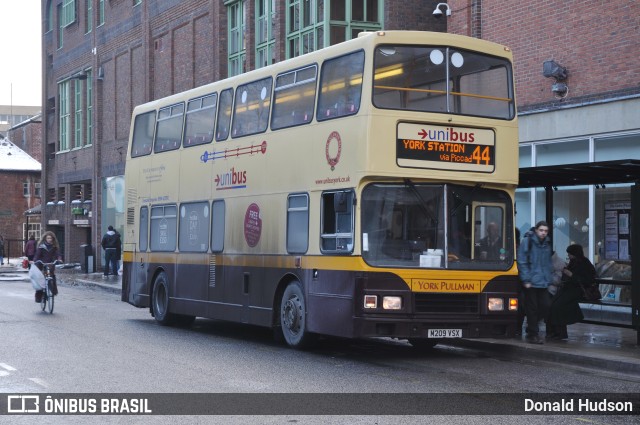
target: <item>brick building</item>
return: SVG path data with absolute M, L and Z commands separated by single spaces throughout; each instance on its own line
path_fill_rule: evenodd
M 448 21 L 448 32 L 479 37 L 510 46 L 514 54 L 520 133 L 520 167 L 543 166 L 640 158 L 640 61 L 637 52 L 640 41 L 637 20 L 640 15 L 640 2 L 632 0 L 614 0 L 600 4 L 584 0 L 508 2 L 493 0 L 450 0 L 449 4 L 453 12 Z M 631 254 L 625 248 L 629 235 L 605 228 L 605 215 L 623 211 L 630 201 L 630 185 L 566 187 L 559 181 L 554 196 L 554 244 L 561 253 L 570 242 L 582 243 L 593 261 L 612 260 L 628 263 Z M 545 191 L 532 189 L 519 189 L 516 196 L 516 222 L 521 231 L 526 231 L 532 224 L 545 217 Z M 553 60 L 559 67 L 555 76 L 543 76 L 543 63 Z
M 7 138 L 18 147 L 29 155 L 38 162 L 42 162 L 42 123 L 41 114 L 39 113 L 11 127 L 6 133 Z
M 37 106 L 9 105 L 0 105 L 0 135 L 6 135 L 7 131 L 12 127 L 27 120 L 40 113 L 41 108 Z
M 4 237 L 5 251 L 5 257 L 16 257 L 22 255 L 23 241 L 28 237 L 29 227 L 24 213 L 40 204 L 40 194 L 41 164 L 7 138 L 0 136 L 0 186 L 2 190 L 2 198 L 0 202 L 0 235 Z M 39 236 L 38 232 L 33 235 Z
M 43 211 L 43 226 L 58 233 L 68 261 L 80 261 L 82 243 L 97 246 L 108 224 L 123 229 L 125 188 L 122 180 L 132 108 L 136 105 L 346 40 L 363 30 L 394 29 L 446 31 L 482 38 L 510 46 L 514 52 L 520 120 L 521 166 L 526 166 L 640 157 L 640 69 L 635 51 L 640 43 L 636 20 L 640 13 L 640 3 L 632 0 L 614 0 L 595 7 L 589 1 L 511 2 L 492 0 L 449 0 L 451 15 L 438 19 L 431 15 L 438 1 L 418 0 L 237 0 L 215 1 L 181 0 L 43 0 L 43 179 L 46 201 Z M 559 231 L 557 242 L 582 241 L 593 256 L 604 231 L 592 223 L 601 222 L 605 203 L 616 198 L 626 200 L 628 188 L 598 190 L 591 187 L 559 191 L 564 197 L 558 204 L 558 217 L 570 224 Z M 518 224 L 523 230 L 544 215 L 543 198 L 532 189 L 517 192 Z M 555 60 L 556 79 L 543 76 L 543 62 Z
M 283 1 L 255 0 L 212 1 L 184 0 L 43 0 L 43 179 L 46 201 L 42 212 L 44 228 L 55 232 L 65 248 L 65 260 L 74 262 L 83 260 L 81 245 L 90 244 L 97 248 L 108 224 L 122 230 L 124 217 L 124 167 L 132 110 L 136 105 L 291 57 L 354 37 L 362 30 L 393 29 L 426 29 L 444 31 L 446 22 L 431 15 L 437 1 L 414 0 L 398 1 L 368 0 L 291 0 Z

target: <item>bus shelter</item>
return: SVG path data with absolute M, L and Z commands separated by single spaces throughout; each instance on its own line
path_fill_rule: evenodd
M 623 160 L 531 167 L 521 168 L 519 174 L 519 188 L 543 188 L 545 192 L 545 219 L 550 225 L 550 233 L 554 232 L 554 195 L 559 187 L 589 185 L 593 185 L 597 188 L 604 188 L 608 185 L 630 183 L 630 205 L 624 216 L 628 218 L 628 250 L 631 269 L 630 280 L 598 279 L 598 283 L 631 287 L 631 311 L 632 321 L 631 326 L 637 331 L 637 344 L 640 345 L 640 254 L 640 212 L 640 160 Z M 606 224 L 602 223 L 602 228 L 606 228 Z M 606 304 L 606 299 L 601 302 Z

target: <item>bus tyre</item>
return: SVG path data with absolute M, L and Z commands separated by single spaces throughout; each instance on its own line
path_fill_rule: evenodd
M 163 325 L 170 325 L 175 323 L 176 317 L 168 311 L 169 307 L 169 295 L 167 275 L 162 271 L 156 278 L 154 284 L 152 292 L 152 309 L 153 315 L 157 322 Z
M 441 341 L 438 339 L 416 338 L 410 338 L 409 341 L 414 348 L 418 350 L 431 350 Z
M 280 306 L 280 321 L 283 338 L 288 345 L 294 348 L 304 348 L 309 346 L 312 341 L 312 335 L 306 330 L 306 305 L 302 288 L 299 282 L 293 280 L 286 288 L 283 294 Z

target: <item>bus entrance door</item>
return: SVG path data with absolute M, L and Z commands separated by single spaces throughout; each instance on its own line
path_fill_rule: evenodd
M 134 298 L 129 300 L 129 302 L 135 305 L 147 305 L 150 303 L 149 296 L 149 290 L 147 282 L 148 266 L 148 253 L 135 252 L 132 264 L 131 277 L 131 287 L 129 292 L 129 296 Z

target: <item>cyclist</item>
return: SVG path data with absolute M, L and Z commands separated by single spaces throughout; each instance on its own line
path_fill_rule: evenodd
M 48 231 L 43 234 L 41 239 L 38 244 L 34 257 L 34 262 L 40 270 L 43 270 L 44 263 L 53 263 L 58 260 L 63 260 L 59 252 L 59 245 L 56 237 L 54 233 L 50 231 Z M 53 277 L 51 290 L 54 296 L 58 294 L 55 273 L 55 268 L 53 265 L 49 265 L 50 272 Z M 35 295 L 35 301 L 40 302 L 42 298 L 42 290 L 36 290 Z

